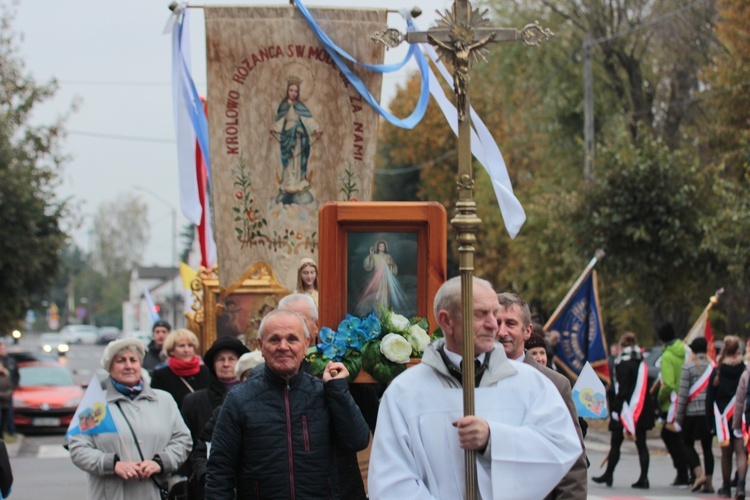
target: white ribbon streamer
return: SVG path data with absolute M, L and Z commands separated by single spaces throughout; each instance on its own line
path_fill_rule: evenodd
M 515 196 L 505 162 L 497 144 L 486 126 L 472 107 L 470 111 L 473 127 L 471 131 L 471 150 L 473 155 L 490 176 L 492 184 L 506 228 L 511 238 L 515 238 L 526 220 L 526 214 L 521 204 Z M 429 84 L 430 92 L 440 108 L 454 133 L 458 136 L 458 114 L 454 105 L 445 95 L 433 71 L 429 68 Z M 445 81 L 452 85 L 452 77 L 443 63 L 438 60 L 438 55 L 432 46 L 428 44 L 420 44 L 426 54 L 435 64 Z M 403 8 L 400 12 L 405 18 L 411 14 Z

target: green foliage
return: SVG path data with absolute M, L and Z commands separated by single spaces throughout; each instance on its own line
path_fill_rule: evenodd
M 376 380 L 382 383 L 388 383 L 399 374 L 406 370 L 406 365 L 392 362 L 382 355 L 380 350 L 381 340 L 374 340 L 367 343 L 363 349 L 362 356 L 362 367 Z
M 0 6 L 0 112 L 0 217 L 0 334 L 13 329 L 25 313 L 50 286 L 59 272 L 60 252 L 65 245 L 66 235 L 61 225 L 66 213 L 66 201 L 57 199 L 54 192 L 60 167 L 63 161 L 58 144 L 62 134 L 62 122 L 46 126 L 33 126 L 29 124 L 34 109 L 41 103 L 53 96 L 57 88 L 55 81 L 45 85 L 38 85 L 31 76 L 25 74 L 23 62 L 18 58 L 15 42 L 17 35 L 11 28 L 12 14 Z
M 681 151 L 670 150 L 663 141 L 643 135 L 636 142 L 622 141 L 600 149 L 598 162 L 607 173 L 599 176 L 594 184 L 582 190 L 577 207 L 571 214 L 569 220 L 580 247 L 590 255 L 599 247 L 608 255 L 598 268 L 630 290 L 633 295 L 649 305 L 654 318 L 667 318 L 676 304 L 684 306 L 698 297 L 685 291 L 694 288 L 707 261 L 700 245 L 706 231 L 701 220 L 709 204 L 701 201 L 707 199 L 697 161 Z

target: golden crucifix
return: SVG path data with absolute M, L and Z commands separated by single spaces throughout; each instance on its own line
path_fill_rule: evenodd
M 474 181 L 472 174 L 469 83 L 471 66 L 475 62 L 486 59 L 487 45 L 492 42 L 508 42 L 522 40 L 528 45 L 537 45 L 552 36 L 551 30 L 541 28 L 535 23 L 526 25 L 521 31 L 514 28 L 493 28 L 485 17 L 487 10 L 481 13 L 473 8 L 468 0 L 455 0 L 451 10 L 441 14 L 436 26 L 425 32 L 408 31 L 405 36 L 393 28 L 373 35 L 373 40 L 394 48 L 405 39 L 408 43 L 429 43 L 435 47 L 441 59 L 449 61 L 453 68 L 453 79 L 458 115 L 458 182 L 459 198 L 456 204 L 456 213 L 451 223 L 457 234 L 462 291 L 463 359 L 474 359 L 474 351 L 473 322 L 473 292 L 474 246 L 481 221 L 476 214 L 476 203 L 473 198 Z M 464 363 L 462 378 L 464 415 L 474 415 L 474 363 Z M 475 449 L 465 451 L 466 500 L 476 499 L 478 491 Z

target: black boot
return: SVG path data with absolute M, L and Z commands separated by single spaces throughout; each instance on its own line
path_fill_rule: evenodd
M 739 481 L 738 479 L 737 486 L 737 487 L 735 499 L 738 500 L 744 500 L 745 498 L 745 481 Z
M 602 484 L 606 484 L 609 487 L 611 487 L 613 483 L 613 478 L 612 474 L 609 474 L 605 472 L 606 473 L 601 476 L 597 477 L 592 477 L 592 481 L 596 483 Z
M 722 486 L 717 492 L 717 496 L 721 498 L 730 498 L 731 496 L 731 487 L 729 482 L 724 482 Z
M 649 489 L 649 482 L 647 478 L 639 478 L 639 480 L 631 485 L 632 488 L 641 489 Z

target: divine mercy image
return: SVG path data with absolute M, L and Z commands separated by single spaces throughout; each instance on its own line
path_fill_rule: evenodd
M 348 237 L 348 270 L 347 279 L 348 313 L 362 317 L 379 308 L 391 309 L 400 314 L 410 317 L 416 315 L 417 279 L 417 234 L 404 232 L 363 233 L 349 232 Z

